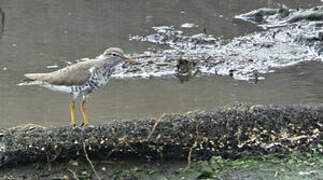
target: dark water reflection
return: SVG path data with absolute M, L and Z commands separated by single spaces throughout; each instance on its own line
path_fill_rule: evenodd
M 5 25 L 5 14 L 0 7 L 0 22 L 1 20 L 0 25 L 0 40 L 2 36 L 2 35 L 4 31 Z
M 92 57 L 100 53 L 108 46 L 119 46 L 129 53 L 145 51 L 148 47 L 163 48 L 147 43 L 141 43 L 128 40 L 130 35 L 144 35 L 152 33 L 151 26 L 174 25 L 178 27 L 185 23 L 193 23 L 199 26 L 191 29 L 183 29 L 185 33 L 192 34 L 206 31 L 216 37 L 220 36 L 227 39 L 259 30 L 255 25 L 233 19 L 234 15 L 262 7 L 280 7 L 284 5 L 291 8 L 306 8 L 321 4 L 320 0 L 247 0 L 243 2 L 235 0 L 189 0 L 185 1 L 163 0 L 126 0 L 122 1 L 104 0 L 30 0 L 26 1 L 18 0 L 0 0 L 1 13 L 0 52 L 0 127 L 8 127 L 25 123 L 36 123 L 47 126 L 64 125 L 69 123 L 68 105 L 71 97 L 36 87 L 17 87 L 25 72 L 49 71 L 46 66 L 56 64 L 62 64 L 66 61 L 86 57 Z M 200 109 L 211 109 L 217 106 L 222 105 L 241 103 L 280 104 L 297 104 L 301 103 L 322 104 L 323 100 L 322 63 L 307 63 L 266 75 L 266 80 L 255 84 L 233 80 L 229 77 L 195 77 L 185 83 L 181 83 L 176 79 L 116 80 L 112 80 L 108 87 L 92 95 L 88 102 L 88 115 L 91 123 L 104 123 L 113 119 L 117 120 L 156 116 L 164 112 L 176 112 Z

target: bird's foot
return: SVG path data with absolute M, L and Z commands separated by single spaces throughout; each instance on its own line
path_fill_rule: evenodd
M 87 123 L 81 122 L 83 123 L 79 126 L 84 127 L 85 127 L 89 124 Z

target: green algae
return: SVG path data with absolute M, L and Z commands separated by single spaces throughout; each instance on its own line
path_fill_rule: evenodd
M 201 179 L 242 179 L 291 179 L 295 180 L 300 179 L 318 179 L 323 176 L 323 155 L 316 153 L 293 153 L 289 155 L 274 154 L 254 156 L 244 155 L 234 159 L 226 158 L 219 156 L 213 156 L 208 160 L 199 160 L 193 161 L 191 167 L 185 168 L 187 165 L 187 161 L 178 161 L 170 160 L 154 161 L 139 159 L 109 160 L 110 161 L 93 160 L 98 176 L 102 179 L 141 179 L 146 180 L 150 179 L 163 180 L 188 179 L 186 180 Z M 0 179 L 8 180 L 21 178 L 48 179 L 74 179 L 72 172 L 79 179 L 95 179 L 95 175 L 91 171 L 88 163 L 85 158 L 80 157 L 74 161 L 55 163 L 50 165 L 41 163 L 35 163 L 29 167 L 13 169 L 0 170 Z

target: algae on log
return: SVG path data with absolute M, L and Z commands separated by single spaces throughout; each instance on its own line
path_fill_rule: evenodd
M 211 112 L 199 111 L 182 114 L 167 114 L 157 120 L 137 120 L 85 127 L 85 128 L 68 126 L 64 127 L 46 128 L 38 126 L 23 126 L 0 131 L 0 167 L 27 162 L 34 162 L 38 160 L 44 160 L 50 162 L 61 159 L 69 159 L 84 154 L 83 148 L 84 144 L 87 152 L 91 157 L 124 156 L 130 156 L 160 158 L 187 158 L 188 154 L 192 154 L 192 158 L 208 158 L 213 155 L 220 155 L 224 157 L 236 157 L 242 154 L 259 154 L 276 153 L 287 154 L 294 151 L 305 152 L 316 152 L 323 153 L 323 108 L 306 106 L 274 106 L 252 105 L 238 105 L 236 106 L 219 108 Z

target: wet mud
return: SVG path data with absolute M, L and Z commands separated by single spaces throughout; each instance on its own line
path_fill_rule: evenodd
M 115 76 L 119 78 L 134 77 L 142 77 L 177 76 L 179 72 L 175 70 L 180 60 L 184 60 L 194 62 L 195 66 L 191 70 L 192 75 L 199 71 L 202 75 L 216 75 L 231 76 L 235 79 L 252 81 L 265 79 L 260 75 L 262 74 L 274 72 L 276 68 L 281 68 L 294 65 L 301 62 L 310 61 L 322 61 L 323 46 L 322 41 L 323 7 L 321 6 L 308 9 L 260 9 L 244 14 L 236 16 L 236 18 L 253 23 L 264 30 L 229 40 L 224 40 L 220 37 L 215 37 L 202 32 L 191 36 L 185 35 L 184 31 L 177 30 L 177 27 L 171 26 L 152 27 L 157 33 L 142 36 L 138 35 L 132 36 L 130 40 L 142 42 L 148 42 L 168 46 L 165 50 L 156 49 L 139 54 L 131 55 L 142 63 L 136 67 L 126 68 L 120 68 Z M 193 28 L 195 26 L 188 26 Z

